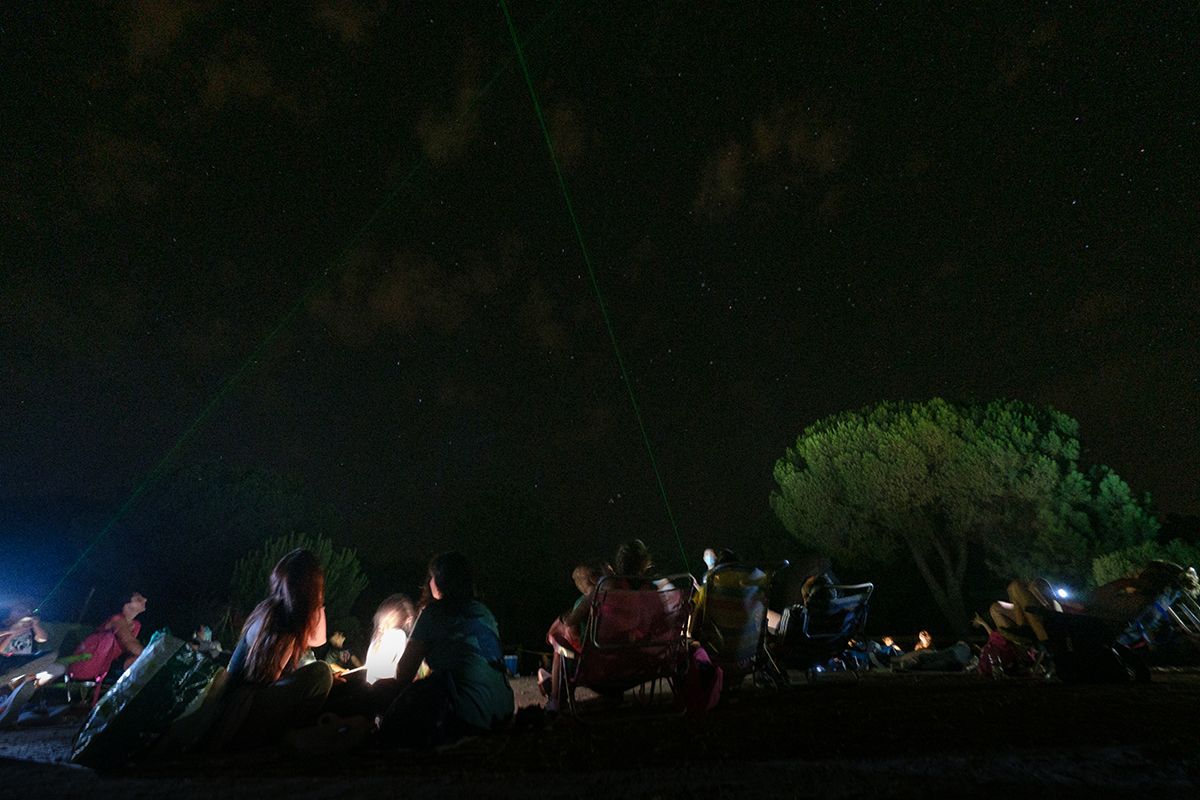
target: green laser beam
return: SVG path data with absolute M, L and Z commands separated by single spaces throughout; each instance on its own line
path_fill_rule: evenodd
M 306 305 L 327 277 L 345 266 L 347 257 L 391 206 L 398 195 L 417 175 L 426 164 L 426 157 L 422 154 L 416 158 L 411 169 L 387 192 L 374 211 L 342 247 L 329 266 L 324 266 L 315 272 L 303 293 L 286 311 L 230 377 L 223 384 L 169 448 L 164 456 L 143 476 L 129 496 L 65 572 L 35 610 L 40 610 L 62 587 L 83 562 L 135 505 L 140 498 L 161 480 L 172 460 L 197 433 L 264 355 L 268 349 Z M 482 86 L 454 122 L 460 123 L 470 115 L 514 64 L 512 58 L 507 60 Z M 526 37 L 525 45 L 532 43 L 564 6 L 566 0 L 560 0 Z
M 686 569 L 690 571 L 687 557 L 654 452 L 614 329 L 603 293 L 600 288 L 567 185 L 558 160 L 539 99 L 526 63 L 522 46 L 506 1 L 500 0 L 499 4 L 503 12 L 516 53 L 517 61 L 525 80 L 557 180 L 599 307 L 630 403 L 677 543 Z

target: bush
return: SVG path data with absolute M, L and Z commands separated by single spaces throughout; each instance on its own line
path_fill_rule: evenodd
M 324 536 L 294 533 L 267 540 L 261 548 L 250 552 L 235 564 L 231 584 L 231 606 L 235 620 L 243 620 L 265 596 L 270 572 L 283 556 L 295 549 L 307 549 L 314 553 L 322 564 L 325 574 L 326 615 L 329 630 L 340 629 L 349 634 L 362 628 L 357 621 L 350 617 L 351 608 L 367 584 L 356 550 L 349 548 L 335 550 L 332 540 Z

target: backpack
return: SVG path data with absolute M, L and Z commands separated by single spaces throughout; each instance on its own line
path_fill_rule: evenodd
M 90 657 L 71 664 L 67 671 L 70 679 L 80 681 L 101 681 L 107 675 L 113 663 L 123 651 L 114 631 L 103 626 L 87 636 L 75 650 L 75 655 L 89 655 Z M 134 621 L 132 626 L 134 637 L 140 632 L 140 622 Z
M 992 631 L 989 635 L 986 643 L 980 652 L 978 670 L 981 674 L 987 677 L 997 677 L 1007 673 L 1022 672 L 1028 669 L 1033 663 L 1028 652 L 1019 648 L 1010 640 L 998 631 Z

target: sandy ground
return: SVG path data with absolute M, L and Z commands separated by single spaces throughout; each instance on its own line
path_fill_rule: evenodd
M 120 774 L 104 776 L 64 763 L 77 724 L 0 733 L 0 787 L 17 787 L 24 798 L 118 794 L 123 797 L 285 797 L 296 798 L 585 796 L 590 791 L 632 797 L 831 797 L 965 795 L 1005 796 L 1021 790 L 1065 794 L 1195 795 L 1200 781 L 1199 737 L 1192 718 L 1200 697 L 1200 673 L 1157 673 L 1151 685 L 1074 687 L 1034 680 L 991 681 L 969 675 L 869 675 L 857 681 L 841 675 L 782 691 L 744 689 L 702 718 L 683 717 L 666 705 L 585 708 L 579 720 L 564 718 L 500 736 L 478 738 L 435 752 L 359 752 L 323 759 L 301 758 L 282 750 L 139 765 Z M 518 696 L 533 701 L 536 689 L 528 680 L 517 684 Z

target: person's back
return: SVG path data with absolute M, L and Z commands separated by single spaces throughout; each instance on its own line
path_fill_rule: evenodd
M 425 662 L 433 674 L 448 674 L 452 677 L 456 714 L 465 723 L 479 729 L 493 729 L 511 717 L 513 709 L 513 696 L 504 673 L 502 649 L 497 624 L 490 610 L 477 599 L 463 601 L 433 601 L 423 610 L 413 630 L 412 641 L 421 643 L 426 647 Z

